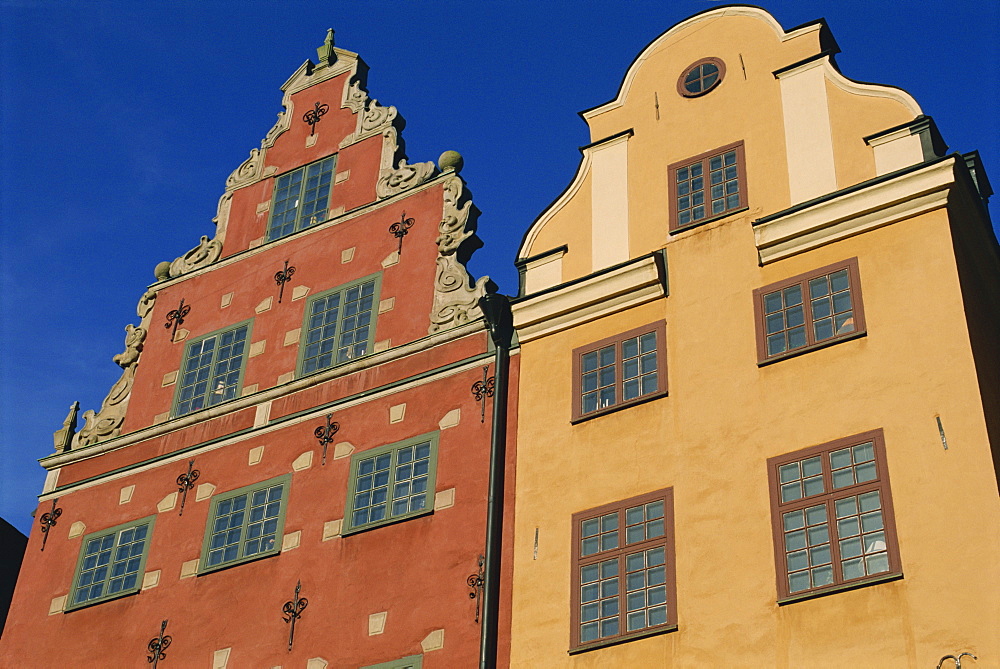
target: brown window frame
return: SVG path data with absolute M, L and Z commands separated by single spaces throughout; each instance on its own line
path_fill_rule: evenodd
M 748 205 L 747 174 L 745 162 L 745 143 L 741 140 L 689 158 L 668 165 L 667 171 L 670 207 L 669 212 L 668 227 L 671 234 L 697 227 L 747 209 Z M 709 213 L 711 202 L 711 183 L 704 183 L 701 191 L 708 195 L 707 201 L 704 205 L 706 209 L 706 217 L 681 224 L 677 183 L 677 171 L 700 163 L 703 179 L 709 180 L 711 159 L 735 150 L 739 201 L 735 207 L 726 207 L 719 213 Z M 724 192 L 723 199 L 727 198 Z M 723 178 L 723 184 L 727 181 Z
M 844 341 L 867 335 L 858 261 L 857 256 L 753 290 L 756 338 L 758 355 L 758 366 L 791 357 Z M 816 340 L 813 323 L 812 301 L 809 296 L 809 282 L 814 279 L 829 276 L 842 270 L 847 270 L 854 324 L 854 330 L 820 340 Z M 803 298 L 803 323 L 805 324 L 806 344 L 771 355 L 767 354 L 767 336 L 765 322 L 765 296 L 796 285 L 800 285 Z
M 572 355 L 572 371 L 573 375 L 572 388 L 573 397 L 571 422 L 575 423 L 668 395 L 667 376 L 665 320 L 660 320 L 596 342 L 574 349 Z M 622 352 L 622 342 L 651 332 L 656 334 L 657 390 L 624 401 L 624 379 L 621 370 L 623 357 Z M 615 401 L 611 404 L 587 412 L 583 411 L 583 358 L 586 354 L 603 349 L 614 345 L 615 391 Z
M 721 59 L 714 57 L 708 57 L 699 60 L 684 69 L 677 81 L 677 91 L 682 97 L 689 98 L 696 98 L 704 95 L 712 91 L 721 84 L 726 72 L 726 68 L 725 64 Z M 692 92 L 688 91 L 685 85 L 685 80 L 689 73 L 696 68 L 706 64 L 714 64 L 718 69 L 718 75 L 714 83 L 698 92 Z
M 883 433 L 881 428 L 768 459 L 767 463 L 778 603 L 783 604 L 863 586 L 902 578 L 902 570 L 896 531 Z M 808 515 L 804 513 L 802 519 L 807 525 L 803 528 L 808 546 L 787 550 L 783 515 L 825 505 L 825 520 L 811 525 L 815 528 L 826 525 L 832 579 L 828 584 L 814 585 L 793 592 L 789 584 L 789 567 L 786 554 L 798 552 L 811 555 L 812 549 Z M 876 469 L 875 478 L 833 488 L 831 453 L 862 446 L 871 443 L 874 460 L 861 462 L 861 466 L 873 461 Z M 781 467 L 818 457 L 820 461 L 823 491 L 782 502 L 781 497 Z M 840 535 L 836 502 L 865 495 L 877 490 L 883 528 L 864 531 L 863 505 L 860 500 L 855 500 L 856 514 L 844 513 L 839 521 L 849 524 L 852 518 L 857 517 L 861 528 L 858 534 Z M 844 577 L 843 563 L 849 560 L 876 558 L 884 551 L 887 561 L 887 570 L 854 577 Z M 840 542 L 850 542 L 857 538 L 862 555 L 842 556 Z M 872 539 L 875 550 L 870 551 L 865 538 L 883 532 L 883 548 L 878 548 L 878 540 Z M 809 573 L 815 566 L 810 555 L 807 566 L 793 571 Z M 820 539 L 815 546 L 822 552 L 823 543 Z M 807 476 L 802 475 L 803 491 Z M 787 485 L 793 485 L 797 479 L 792 479 Z M 789 534 L 799 531 L 794 526 Z M 822 570 L 826 563 L 819 562 Z
M 570 654 L 677 630 L 676 580 L 676 559 L 674 541 L 674 527 L 673 488 L 667 488 L 575 513 L 572 518 L 572 532 L 573 548 L 571 552 L 571 609 Z M 627 605 L 626 556 L 660 548 L 664 549 L 664 576 L 666 615 L 665 622 L 630 632 L 624 631 L 627 624 Z M 618 602 L 618 633 L 585 643 L 580 642 L 582 568 L 605 562 L 617 558 Z M 626 509 L 647 505 L 657 501 L 663 501 L 663 535 L 627 544 L 623 542 L 626 525 Z M 583 522 L 617 513 L 618 547 L 582 556 Z M 648 598 L 644 597 L 646 604 L 642 610 L 648 610 Z M 644 577 L 645 588 L 648 592 L 649 584 Z M 603 599 L 598 595 L 598 607 Z M 644 522 L 650 522 L 644 515 Z M 601 619 L 599 612 L 598 625 Z

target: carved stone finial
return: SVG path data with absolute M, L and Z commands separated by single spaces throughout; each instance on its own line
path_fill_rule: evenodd
M 453 171 L 457 174 L 460 173 L 464 165 L 464 160 L 460 153 L 452 150 L 448 150 L 441 154 L 438 160 L 438 167 L 443 172 Z
M 323 45 L 317 48 L 317 54 L 320 65 L 331 65 L 336 59 L 336 55 L 334 51 L 334 31 L 331 27 L 328 31 Z
M 74 401 L 71 406 L 68 414 L 62 425 L 62 428 L 54 433 L 54 441 L 55 449 L 57 453 L 66 451 L 70 449 L 73 437 L 76 431 L 77 423 L 77 416 L 79 409 L 79 402 Z
M 170 278 L 170 269 L 171 263 L 168 261 L 164 261 L 157 264 L 154 269 L 154 275 L 158 281 L 163 281 Z
M 443 214 L 438 230 L 439 234 L 436 240 L 438 248 L 437 267 L 435 275 L 435 291 L 428 332 L 431 334 L 472 321 L 483 316 L 478 301 L 485 294 L 489 278 L 484 276 L 472 285 L 466 268 L 458 257 L 458 250 L 466 240 L 474 234 L 467 226 L 473 207 L 471 200 L 466 199 L 464 203 L 460 204 L 466 196 L 464 183 L 460 177 L 451 174 L 443 183 Z

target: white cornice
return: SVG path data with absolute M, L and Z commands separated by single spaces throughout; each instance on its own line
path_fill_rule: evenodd
M 581 113 L 584 119 L 588 122 L 594 117 L 622 106 L 638 71 L 647 59 L 668 40 L 680 32 L 698 23 L 717 19 L 727 16 L 745 16 L 759 19 L 771 27 L 781 42 L 822 29 L 820 23 L 810 24 L 786 33 L 779 23 L 767 12 L 759 8 L 747 6 L 737 7 L 723 7 L 701 13 L 677 24 L 661 35 L 645 48 L 628 69 L 616 98 L 602 105 Z
M 920 169 L 902 174 L 868 186 L 833 195 L 792 211 L 787 214 L 754 225 L 755 242 L 763 265 L 889 224 L 946 206 L 950 190 L 955 181 L 955 158 L 949 158 Z
M 515 326 L 520 344 L 549 335 L 597 318 L 651 301 L 665 296 L 665 290 L 654 256 L 648 256 L 620 267 L 528 297 L 512 305 Z

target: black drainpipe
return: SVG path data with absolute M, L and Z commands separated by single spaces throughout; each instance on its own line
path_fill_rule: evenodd
M 512 315 L 508 297 L 497 293 L 490 293 L 481 298 L 479 304 L 485 317 L 486 325 L 496 349 L 494 366 L 495 386 L 493 402 L 490 465 L 484 575 L 483 608 L 481 623 L 480 669 L 495 669 L 497 665 L 497 652 L 499 629 L 499 609 L 500 597 L 504 488 L 506 453 L 507 401 L 509 380 L 509 354 L 513 333 Z

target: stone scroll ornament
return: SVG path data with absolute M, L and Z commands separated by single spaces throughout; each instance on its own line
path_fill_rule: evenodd
M 415 187 L 425 182 L 433 176 L 436 168 L 432 162 L 408 164 L 406 159 L 402 158 L 395 169 L 385 169 L 376 186 L 376 193 L 379 198 L 385 198 L 393 196 Z
M 123 374 L 113 386 L 102 403 L 100 411 L 96 413 L 92 410 L 85 411 L 82 416 L 86 425 L 74 435 L 70 448 L 74 449 L 88 446 L 118 436 L 125 416 L 138 362 L 148 330 L 156 294 L 151 289 L 142 296 L 137 307 L 137 313 L 141 319 L 138 327 L 131 324 L 126 325 L 125 351 L 113 357 L 113 361 L 123 369 Z
M 449 151 L 442 155 L 439 162 L 442 172 L 454 172 L 443 184 L 443 214 L 436 243 L 438 247 L 433 304 L 430 320 L 429 333 L 433 333 L 469 322 L 483 316 L 478 305 L 479 300 L 486 292 L 489 277 L 482 277 L 473 286 L 465 266 L 458 260 L 457 253 L 461 245 L 475 233 L 466 227 L 473 207 L 471 199 L 462 200 L 465 193 L 464 181 L 456 174 L 462 167 L 462 158 L 457 152 Z

